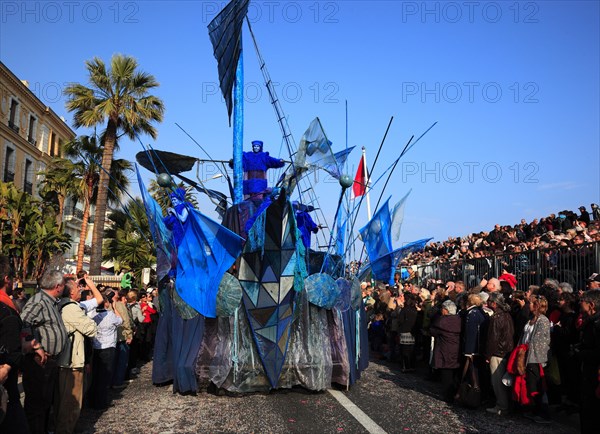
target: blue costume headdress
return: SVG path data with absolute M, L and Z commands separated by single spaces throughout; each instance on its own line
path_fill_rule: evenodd
M 185 196 L 186 192 L 185 189 L 181 188 L 178 188 L 169 194 L 169 196 L 171 199 L 176 198 L 180 200 L 181 201 L 185 201 Z
M 253 141 L 252 142 L 252 146 L 254 151 L 254 147 L 259 147 L 259 152 L 263 152 L 263 141 L 257 140 Z

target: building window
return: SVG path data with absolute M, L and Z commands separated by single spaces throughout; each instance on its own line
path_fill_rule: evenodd
M 9 127 L 18 133 L 19 131 L 19 127 L 16 123 L 18 120 L 18 108 L 19 104 L 17 100 L 15 99 L 11 99 L 10 111 L 9 116 L 9 124 L 8 122 Z
M 51 156 L 55 156 L 56 154 L 56 135 L 54 131 L 52 131 L 50 137 L 50 150 L 49 155 Z
M 32 193 L 33 195 L 33 182 L 32 184 L 33 176 L 33 163 L 31 160 L 27 159 L 25 160 L 24 175 L 24 191 L 31 195 Z
M 13 182 L 15 174 L 15 158 L 16 160 L 15 150 L 7 146 L 6 149 L 4 165 L 4 169 L 3 182 Z
M 30 115 L 28 136 L 27 140 L 34 146 L 36 145 L 36 138 L 35 140 L 36 132 L 36 118 L 32 115 Z

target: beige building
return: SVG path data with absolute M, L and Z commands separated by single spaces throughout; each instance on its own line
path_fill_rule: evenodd
M 33 195 L 38 195 L 38 185 L 41 179 L 37 174 L 44 170 L 53 157 L 61 155 L 63 144 L 75 138 L 76 134 L 54 111 L 47 106 L 30 90 L 26 81 L 20 80 L 0 61 L 0 181 L 14 183 L 16 187 Z M 81 228 L 81 213 L 70 198 L 66 201 L 63 219 L 65 232 L 71 236 L 72 246 L 65 256 L 69 258 L 75 256 Z
M 7 182 L 14 182 L 15 186 L 26 191 L 31 194 L 37 195 L 38 173 L 45 168 L 53 156 L 60 156 L 62 144 L 75 138 L 75 132 L 51 109 L 47 106 L 29 89 L 26 81 L 20 80 L 0 61 L 0 180 Z

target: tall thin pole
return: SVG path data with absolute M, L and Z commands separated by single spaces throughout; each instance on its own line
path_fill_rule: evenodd
M 243 145 L 243 93 L 244 85 L 243 50 L 240 50 L 240 55 L 237 66 L 235 83 L 234 88 L 234 111 L 233 115 L 234 119 L 233 128 L 233 174 L 234 192 L 233 203 L 236 204 L 243 202 L 243 169 L 242 165 Z
M 366 195 L 367 209 L 368 220 L 370 221 L 372 217 L 370 199 L 370 190 L 369 186 L 370 182 L 370 175 L 367 170 L 366 151 L 365 147 L 363 145 L 362 150 L 363 166 L 365 173 L 366 182 L 365 185 Z

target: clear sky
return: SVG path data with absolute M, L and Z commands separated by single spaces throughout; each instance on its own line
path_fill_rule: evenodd
M 392 195 L 392 205 L 411 188 L 401 242 L 432 236 L 438 240 L 493 228 L 494 223 L 513 224 L 555 212 L 600 202 L 600 10 L 598 1 L 470 2 L 350 1 L 251 1 L 249 18 L 297 142 L 312 119 L 318 115 L 336 151 L 346 147 L 346 100 L 348 105 L 348 145 L 358 147 L 350 156 L 348 172 L 353 176 L 360 157 L 360 147 L 365 145 L 370 166 L 390 118 L 395 117 L 374 174 L 375 179 L 397 157 L 411 134 L 417 137 L 435 122 L 439 123 L 400 162 L 384 196 Z M 162 85 L 155 93 L 165 101 L 166 115 L 156 142 L 143 138 L 154 147 L 204 158 L 199 148 L 174 125 L 179 122 L 215 159 L 231 159 L 232 132 L 218 88 L 218 74 L 206 26 L 226 2 L 218 1 L 110 1 L 38 2 L 4 1 L 0 3 L 0 58 L 19 78 L 28 80 L 35 94 L 70 122 L 60 91 L 70 82 L 86 82 L 84 61 L 97 55 L 108 62 L 114 52 L 136 56 L 142 69 L 154 75 Z M 244 142 L 247 151 L 251 140 L 262 139 L 270 154 L 289 159 L 258 68 L 249 33 L 244 27 L 246 90 Z M 339 185 L 320 179 L 315 188 L 325 214 L 332 217 L 339 192 Z M 123 140 L 119 157 L 133 160 L 141 145 Z M 206 185 L 226 192 L 220 179 Z M 382 183 L 373 189 L 373 206 L 381 192 Z M 200 176 L 204 179 L 215 173 L 209 167 Z

